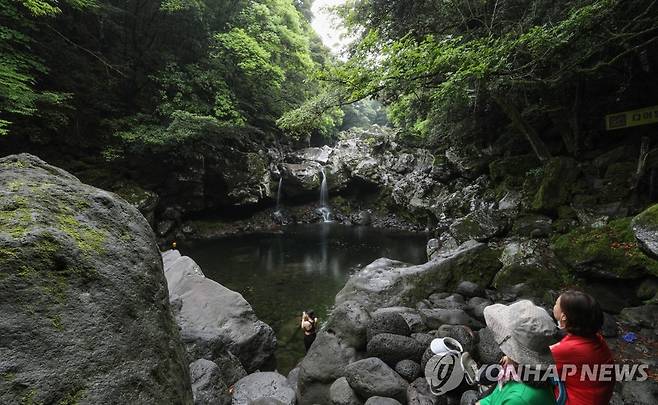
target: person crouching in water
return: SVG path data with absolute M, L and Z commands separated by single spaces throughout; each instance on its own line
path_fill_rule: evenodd
M 566 405 L 600 405 L 609 403 L 613 393 L 615 381 L 611 377 L 609 381 L 599 381 L 582 378 L 583 368 L 600 369 L 601 365 L 614 364 L 612 353 L 600 333 L 603 323 L 603 313 L 599 304 L 592 296 L 583 292 L 572 290 L 568 290 L 561 294 L 558 298 L 553 309 L 553 313 L 559 328 L 566 331 L 567 335 L 559 342 L 550 347 L 553 356 L 557 367 L 558 375 L 562 376 L 563 370 L 567 371 L 563 377 L 566 390 Z M 564 370 L 568 366 L 572 370 Z
M 316 327 L 318 320 L 315 316 L 313 309 L 308 311 L 303 312 L 302 317 L 301 323 L 301 327 L 304 333 L 304 342 L 306 353 L 308 351 L 314 341 L 316 337 Z
M 554 363 L 548 346 L 555 342 L 557 329 L 554 321 L 547 311 L 528 300 L 522 300 L 510 305 L 496 304 L 488 306 L 484 309 L 484 317 L 487 325 L 491 330 L 498 345 L 505 356 L 501 361 L 502 369 L 498 377 L 498 383 L 489 394 L 475 403 L 481 405 L 552 405 L 556 404 L 553 392 L 553 385 L 549 382 L 541 380 L 542 375 Z

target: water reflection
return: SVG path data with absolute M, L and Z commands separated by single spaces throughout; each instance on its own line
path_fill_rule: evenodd
M 311 225 L 287 226 L 282 233 L 245 235 L 200 242 L 179 247 L 183 254 L 191 256 L 202 268 L 206 276 L 242 294 L 250 302 L 259 318 L 271 325 L 276 331 L 279 344 L 277 355 L 280 371 L 287 372 L 303 354 L 302 334 L 298 327 L 298 318 L 303 310 L 313 308 L 321 319 L 325 318 L 327 308 L 332 304 L 336 293 L 342 288 L 349 274 L 358 265 L 366 265 L 381 256 L 416 264 L 424 261 L 426 237 L 420 234 L 400 233 L 364 227 L 350 227 L 329 223 Z

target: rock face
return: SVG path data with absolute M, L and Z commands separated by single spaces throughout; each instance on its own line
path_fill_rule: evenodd
M 405 263 L 383 258 L 375 261 L 357 273 L 351 276 L 345 286 L 336 296 L 336 303 L 353 300 L 362 304 L 367 310 L 372 311 L 376 308 L 414 304 L 437 290 L 445 290 L 458 284 L 462 281 L 469 281 L 482 285 L 489 285 L 501 265 L 495 253 L 484 244 L 471 241 L 464 244 L 455 250 L 435 258 L 431 261 L 421 265 L 411 266 Z
M 190 364 L 190 374 L 195 405 L 210 405 L 214 404 L 229 405 L 231 401 L 227 394 L 228 388 L 222 379 L 220 370 L 216 363 L 205 359 L 200 359 Z
M 161 260 L 152 231 L 138 210 L 115 195 L 84 184 L 71 175 L 32 156 L 23 154 L 0 159 L 0 328 L 0 402 L 8 404 L 29 403 L 193 403 L 187 364 L 177 328 L 171 314 Z
M 170 297 L 177 322 L 181 329 L 182 338 L 187 350 L 189 359 L 194 360 L 200 358 L 215 359 L 228 352 L 237 357 L 247 372 L 255 371 L 265 364 L 272 356 L 276 347 L 276 337 L 271 327 L 259 320 L 246 300 L 239 294 L 204 276 L 201 270 L 191 258 L 182 255 L 176 250 L 163 253 Z

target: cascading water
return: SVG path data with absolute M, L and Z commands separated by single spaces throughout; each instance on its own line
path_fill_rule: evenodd
M 281 201 L 282 185 L 283 177 L 280 177 L 278 184 L 278 187 L 276 201 L 276 206 L 275 213 L 279 214 L 280 212 L 281 214 Z
M 322 178 L 321 186 L 320 191 L 320 206 L 319 211 L 322 215 L 324 222 L 331 222 L 331 211 L 328 204 L 328 190 L 327 181 L 325 173 L 324 168 L 321 168 Z

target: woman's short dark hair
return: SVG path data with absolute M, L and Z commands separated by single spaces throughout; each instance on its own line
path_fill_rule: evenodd
M 567 332 L 577 336 L 592 337 L 601 330 L 604 321 L 603 312 L 598 302 L 590 294 L 575 290 L 568 290 L 560 295 L 559 302 L 561 310 L 566 316 L 566 328 Z
M 308 317 L 309 315 L 309 318 L 313 319 L 315 318 L 315 314 L 314 310 L 310 309 L 307 312 L 306 310 Z

